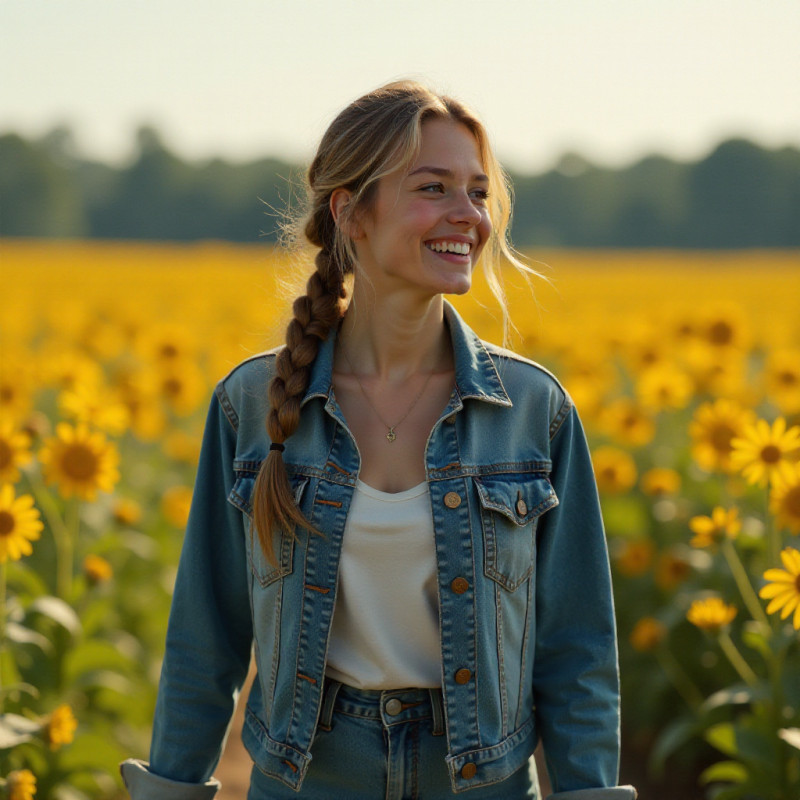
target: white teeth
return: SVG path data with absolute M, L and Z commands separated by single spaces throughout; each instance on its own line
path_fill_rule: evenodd
M 427 244 L 428 248 L 436 252 L 449 252 L 457 254 L 466 255 L 470 253 L 471 245 L 467 243 L 447 242 L 435 242 L 437 243 Z

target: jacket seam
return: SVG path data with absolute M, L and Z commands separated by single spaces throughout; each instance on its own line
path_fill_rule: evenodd
M 569 395 L 565 391 L 564 396 L 564 400 L 559 410 L 553 419 L 550 424 L 549 433 L 551 442 L 574 406 Z

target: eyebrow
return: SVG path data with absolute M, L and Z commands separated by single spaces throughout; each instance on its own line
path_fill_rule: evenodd
M 419 173 L 428 173 L 449 178 L 453 178 L 454 174 L 451 170 L 444 168 L 432 166 L 422 166 L 408 173 L 408 178 Z M 488 176 L 484 174 L 476 174 L 472 176 L 472 181 L 488 182 L 489 180 Z

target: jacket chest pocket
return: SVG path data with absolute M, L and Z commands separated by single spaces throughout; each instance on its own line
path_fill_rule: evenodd
M 535 557 L 535 537 L 538 520 L 545 511 L 557 505 L 559 501 L 546 473 L 503 474 L 486 475 L 474 478 L 479 498 L 484 545 L 484 573 L 509 591 L 515 591 L 532 573 Z
M 252 523 L 253 505 L 253 494 L 258 470 L 236 470 L 236 479 L 227 500 L 245 514 L 245 533 L 247 540 L 247 549 L 248 561 L 253 574 L 262 588 L 291 573 L 293 568 L 294 539 L 291 533 L 283 531 L 274 535 L 274 545 L 277 563 L 273 564 L 268 562 L 260 544 L 258 534 Z M 295 500 L 299 505 L 308 482 L 309 477 L 289 475 L 289 479 L 293 487 Z

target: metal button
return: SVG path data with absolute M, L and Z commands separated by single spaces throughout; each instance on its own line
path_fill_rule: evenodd
M 471 762 L 467 762 L 461 769 L 461 777 L 468 780 L 474 777 L 477 771 L 477 768 L 475 764 Z
M 521 516 L 525 516 L 528 510 L 525 502 L 521 497 L 517 500 L 516 507 L 517 513 Z
M 469 583 L 465 578 L 461 577 L 456 577 L 451 583 L 451 588 L 454 593 L 458 594 L 462 594 L 466 592 L 469 587 Z
M 444 502 L 447 507 L 453 509 L 457 508 L 461 504 L 462 500 L 459 494 L 455 492 L 448 492 L 444 497 Z
M 401 701 L 395 698 L 393 698 L 386 702 L 385 709 L 386 713 L 392 716 L 398 715 L 402 710 L 402 705 Z
M 464 668 L 458 670 L 455 674 L 455 679 L 456 683 L 463 685 L 469 682 L 472 676 L 471 670 Z

